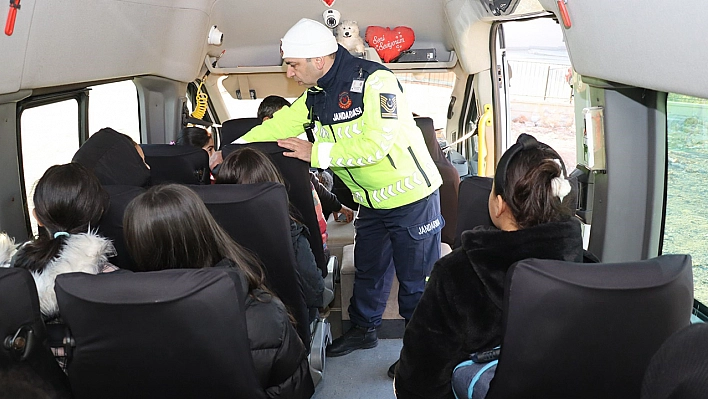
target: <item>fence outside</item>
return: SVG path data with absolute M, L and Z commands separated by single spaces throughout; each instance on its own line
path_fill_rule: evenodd
M 572 90 L 566 79 L 569 67 L 568 65 L 532 61 L 510 60 L 509 65 L 511 72 L 509 91 L 510 95 L 520 100 L 548 102 L 570 102 Z

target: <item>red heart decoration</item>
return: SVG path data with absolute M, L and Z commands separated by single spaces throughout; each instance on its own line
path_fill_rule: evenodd
M 392 29 L 378 26 L 369 26 L 366 30 L 365 39 L 369 46 L 374 48 L 383 62 L 389 62 L 399 57 L 401 53 L 411 48 L 415 39 L 414 31 L 410 27 L 399 26 Z
M 323 1 L 327 6 L 331 7 L 332 5 L 335 1 L 336 0 L 323 0 Z

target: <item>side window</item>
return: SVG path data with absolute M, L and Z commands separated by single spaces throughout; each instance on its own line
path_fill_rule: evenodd
M 668 148 L 667 192 L 662 253 L 690 254 L 693 262 L 694 290 L 694 297 L 704 304 L 708 304 L 708 250 L 705 239 L 708 229 L 708 218 L 704 217 L 705 213 L 705 185 L 708 180 L 708 116 L 708 99 L 698 98 L 670 93 L 667 102 Z
M 258 108 L 263 99 L 264 98 L 272 93 L 264 95 L 252 100 L 247 94 L 240 99 L 236 98 L 236 93 L 232 93 L 225 87 L 223 83 L 225 79 L 228 79 L 228 76 L 221 76 L 218 81 L 218 86 L 221 97 L 227 109 L 229 115 L 228 119 L 243 118 L 256 117 Z M 291 103 L 298 98 L 289 98 L 285 98 Z
M 456 81 L 456 76 L 454 72 L 427 72 L 423 73 L 396 73 L 396 76 L 404 88 L 405 97 L 408 102 L 411 111 L 421 116 L 430 117 L 433 121 L 436 131 L 438 139 L 446 139 L 445 130 L 447 122 L 447 113 L 451 95 Z
M 70 162 L 74 154 L 79 147 L 79 118 L 78 103 L 74 98 L 63 101 L 25 109 L 20 116 L 20 121 L 23 167 L 26 193 L 30 212 L 34 208 L 33 201 L 33 188 L 39 179 L 49 167 Z M 36 221 L 30 217 L 33 234 L 38 234 Z
M 93 134 L 102 128 L 109 127 L 119 132 L 130 136 L 135 142 L 140 143 L 140 128 L 138 102 L 136 88 L 133 82 L 131 80 L 100 85 L 91 87 L 89 93 L 89 135 Z
M 539 140 L 551 146 L 561 155 L 569 173 L 576 164 L 576 142 L 574 101 L 572 93 L 572 69 L 563 38 L 562 30 L 556 22 L 546 18 L 527 21 L 504 23 L 505 55 L 508 71 L 508 100 L 509 126 L 507 140 L 508 147 L 514 144 L 521 133 L 531 134 Z

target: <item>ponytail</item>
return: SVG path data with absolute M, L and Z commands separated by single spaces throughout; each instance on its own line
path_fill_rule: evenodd
M 69 236 L 60 235 L 56 238 L 52 238 L 47 234 L 41 234 L 38 238 L 23 245 L 17 252 L 14 258 L 14 262 L 13 266 L 25 269 L 34 272 L 42 272 L 45 266 L 53 260 L 58 257 Z M 39 228 L 44 230 L 46 232 L 45 228 Z

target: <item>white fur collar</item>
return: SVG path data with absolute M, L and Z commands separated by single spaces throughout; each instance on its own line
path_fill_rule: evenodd
M 52 260 L 41 272 L 32 272 L 36 284 L 39 297 L 41 314 L 49 318 L 56 316 L 59 310 L 54 287 L 56 276 L 66 273 L 81 272 L 92 274 L 98 274 L 108 262 L 108 256 L 115 255 L 115 250 L 111 241 L 94 233 L 88 233 L 74 234 L 67 238 L 65 244 L 57 257 Z
M 14 240 L 5 233 L 0 233 L 0 267 L 9 267 L 13 256 L 17 250 L 17 246 L 15 245 Z

